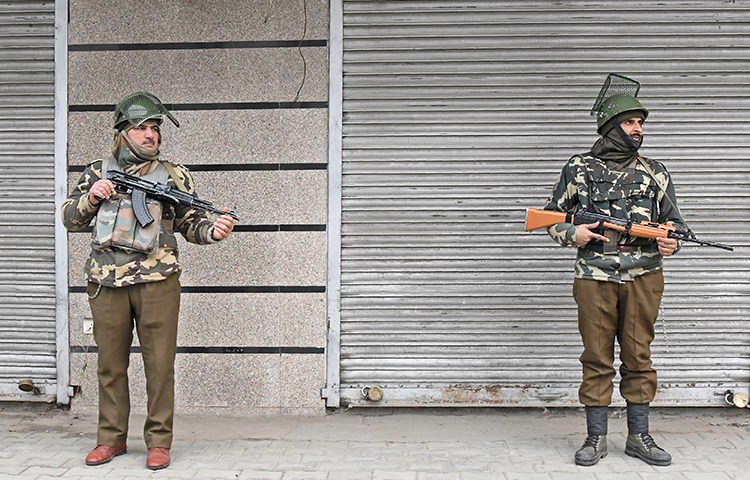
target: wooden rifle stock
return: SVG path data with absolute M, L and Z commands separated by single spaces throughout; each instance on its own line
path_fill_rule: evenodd
M 560 223 L 571 221 L 567 218 L 569 214 L 562 212 L 547 210 L 543 210 L 532 208 L 527 208 L 525 228 L 526 231 L 532 231 L 541 228 L 545 228 Z

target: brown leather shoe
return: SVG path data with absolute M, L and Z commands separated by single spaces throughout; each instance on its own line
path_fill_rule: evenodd
M 146 467 L 151 470 L 157 470 L 165 468 L 170 465 L 170 449 L 166 448 L 158 447 L 153 447 L 148 449 L 148 453 L 146 463 Z
M 115 447 L 103 445 L 97 445 L 87 456 L 85 460 L 86 464 L 90 466 L 100 465 L 109 462 L 115 457 L 127 453 L 127 448 L 125 443 L 123 445 Z

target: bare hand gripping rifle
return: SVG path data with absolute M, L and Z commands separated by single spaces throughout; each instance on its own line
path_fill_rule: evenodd
M 546 210 L 527 208 L 525 230 L 530 231 L 551 226 L 563 222 L 577 225 L 595 223 L 599 222 L 601 227 L 617 231 L 629 236 L 652 239 L 661 238 L 670 238 L 733 251 L 734 247 L 724 244 L 697 239 L 692 232 L 675 225 L 663 224 L 645 221 L 636 223 L 614 217 L 582 210 L 574 214 L 570 213 Z
M 230 215 L 234 220 L 240 221 L 235 209 L 233 208 L 226 212 L 217 208 L 210 202 L 199 199 L 187 193 L 178 190 L 165 184 L 153 182 L 145 179 L 133 176 L 114 170 L 109 170 L 104 177 L 112 182 L 116 191 L 131 195 L 134 213 L 139 224 L 144 227 L 152 223 L 154 219 L 147 208 L 146 199 L 148 197 L 176 206 L 181 205 L 198 209 L 218 215 Z

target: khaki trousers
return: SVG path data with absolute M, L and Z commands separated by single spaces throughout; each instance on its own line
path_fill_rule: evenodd
M 147 447 L 171 448 L 174 411 L 174 367 L 180 298 L 179 274 L 174 274 L 165 280 L 115 288 L 101 287 L 97 294 L 98 284 L 90 283 L 87 288 L 94 325 L 94 336 L 98 350 L 99 417 L 96 444 L 118 446 L 126 443 L 130 410 L 128 371 L 134 324 L 142 351 L 146 382 L 147 404 L 147 415 L 144 427 L 144 439 Z
M 656 370 L 652 367 L 650 346 L 654 338 L 654 326 L 657 318 L 664 287 L 663 272 L 659 271 L 637 277 L 633 280 L 619 284 L 614 282 L 574 279 L 573 294 L 578 307 L 578 325 L 584 348 L 579 360 L 582 364 L 583 378 L 579 391 L 579 401 L 586 406 L 607 406 L 612 402 L 614 367 L 614 343 L 616 339 L 620 347 L 620 393 L 629 403 L 651 403 L 656 393 Z

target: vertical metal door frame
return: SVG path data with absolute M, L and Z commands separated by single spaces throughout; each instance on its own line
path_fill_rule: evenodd
M 326 407 L 338 407 L 340 402 L 340 329 L 341 253 L 341 204 L 342 150 L 343 72 L 343 0 L 330 0 L 329 39 L 329 119 L 328 194 L 327 245 L 327 295 L 326 384 L 321 395 L 326 399 Z
M 54 139 L 55 211 L 59 212 L 61 204 L 67 196 L 67 105 L 68 101 L 67 92 L 68 14 L 68 0 L 55 0 L 55 74 L 54 78 L 55 86 L 55 132 Z M 56 305 L 56 334 L 57 404 L 69 404 L 72 393 L 70 389 L 70 378 L 68 298 L 68 251 L 67 232 L 56 214 L 55 225 Z

